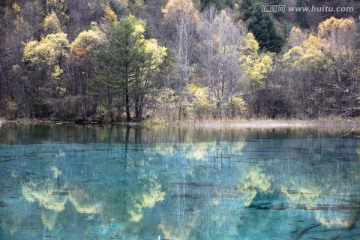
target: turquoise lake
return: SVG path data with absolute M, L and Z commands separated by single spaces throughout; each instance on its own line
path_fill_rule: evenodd
M 325 128 L 305 128 L 251 129 L 184 127 L 141 127 L 54 125 L 25 125 L 5 124 L 0 127 L 0 240 L 62 239 L 66 240 L 109 239 L 170 240 L 283 239 L 360 239 L 360 131 L 355 129 Z

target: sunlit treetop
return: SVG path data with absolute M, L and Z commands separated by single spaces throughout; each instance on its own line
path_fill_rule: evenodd
M 159 67 L 163 62 L 167 54 L 167 50 L 166 47 L 162 47 L 158 45 L 158 43 L 156 39 L 150 39 L 145 41 L 144 51 L 145 53 L 150 55 L 151 63 L 151 69 L 156 71 L 159 70 Z
M 288 41 L 290 46 L 292 47 L 299 46 L 306 40 L 308 36 L 299 28 L 297 27 L 293 27 L 290 32 L 290 33 Z
M 118 18 L 116 14 L 112 9 L 112 8 L 108 6 L 108 8 L 107 6 L 104 10 L 104 15 L 103 19 L 109 21 L 113 22 L 117 22 L 118 20 Z
M 197 24 L 200 20 L 199 13 L 195 7 L 193 1 L 191 0 L 170 0 L 162 10 L 163 13 L 165 17 L 165 19 L 172 20 L 176 20 L 176 18 L 180 15 L 184 16 L 188 21 L 193 21 Z
M 262 87 L 262 81 L 265 77 L 268 72 L 272 69 L 273 62 L 272 57 L 270 53 L 259 54 L 259 45 L 252 33 L 248 33 L 244 41 L 240 47 L 241 53 L 239 60 L 241 64 L 242 69 L 252 84 L 256 84 L 258 87 Z
M 16 13 L 20 13 L 21 11 L 21 10 L 20 6 L 16 3 L 15 2 L 12 6 L 13 11 Z
M 355 18 L 342 18 L 338 19 L 334 17 L 332 17 L 319 24 L 318 29 L 318 34 L 320 38 L 323 38 L 328 39 L 336 36 L 337 35 L 343 35 L 348 33 L 352 33 L 356 31 L 356 23 L 354 19 Z M 344 40 L 342 39 L 337 39 L 340 40 Z
M 134 36 L 138 35 L 146 33 L 145 32 L 145 23 L 143 21 L 139 21 L 138 23 L 137 21 L 137 25 L 136 23 L 133 30 L 133 34 Z
M 67 39 L 67 35 L 65 33 L 61 32 L 62 33 L 50 34 L 45 37 L 40 41 L 31 41 L 25 45 L 23 60 L 39 67 L 46 66 L 53 66 L 57 63 L 60 56 L 66 53 L 66 49 L 69 47 L 69 43 Z
M 254 57 L 258 56 L 259 46 L 259 45 L 254 36 L 252 33 L 248 33 L 241 47 L 241 50 L 244 56 L 245 55 L 254 56 Z
M 319 24 L 318 30 L 318 37 L 322 40 L 325 47 L 333 54 L 337 55 L 352 54 L 355 44 L 356 46 L 357 31 L 357 27 L 354 18 L 343 18 L 339 19 L 332 17 Z
M 31 41 L 27 43 L 24 50 L 23 59 L 28 65 L 34 67 L 38 70 L 43 70 L 47 75 L 53 79 L 58 79 L 63 72 L 59 65 L 62 57 L 67 55 L 68 51 L 69 45 L 66 34 L 62 32 L 54 34 L 50 34 L 45 37 L 40 41 Z
M 296 46 L 291 49 L 286 53 L 285 53 L 283 58 L 286 63 L 299 70 L 303 70 L 303 71 L 317 67 L 319 70 L 326 66 L 327 60 L 326 55 L 323 50 L 323 46 L 319 38 L 313 35 L 310 35 L 309 38 L 302 43 L 301 46 Z
M 96 49 L 105 41 L 105 37 L 103 33 L 96 27 L 94 29 L 86 31 L 81 32 L 71 44 L 70 47 L 71 52 L 75 54 L 79 57 L 83 56 L 83 55 Z
M 61 32 L 61 26 L 60 21 L 55 12 L 52 12 L 52 13 L 45 17 L 43 24 L 44 31 L 49 34 Z

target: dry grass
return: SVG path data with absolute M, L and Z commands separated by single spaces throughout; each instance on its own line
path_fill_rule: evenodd
M 176 120 L 154 119 L 149 119 L 144 121 L 139 125 L 148 126 L 182 126 L 205 127 L 218 127 L 225 128 L 223 127 L 240 128 L 284 128 L 295 127 L 299 128 L 312 127 L 349 127 L 360 128 L 360 118 L 350 118 L 346 119 L 342 118 L 320 118 L 318 119 L 304 119 L 306 120 L 298 119 L 237 119 L 215 120 L 188 120 L 180 121 Z M 26 118 L 9 121 L 4 119 L 0 119 L 0 124 L 8 122 L 20 124 L 50 124 L 69 123 L 73 122 L 60 122 L 54 121 L 47 119 L 32 119 Z M 127 124 L 130 125 L 135 125 L 133 124 Z
M 152 125 L 175 126 L 185 126 L 208 127 L 225 127 L 248 128 L 272 128 L 305 127 L 360 127 L 360 119 L 330 118 L 322 118 L 318 119 L 307 120 L 293 119 L 275 119 L 277 120 L 269 119 L 244 119 L 222 120 L 213 120 L 191 121 L 184 121 L 162 120 L 156 120 L 154 119 L 144 122 L 144 125 Z

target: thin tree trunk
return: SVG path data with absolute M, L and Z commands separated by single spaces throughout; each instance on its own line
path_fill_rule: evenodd
M 126 86 L 125 92 L 125 96 L 126 112 L 127 122 L 130 122 L 131 120 L 130 110 L 129 101 L 129 96 L 128 89 Z
M 113 118 L 112 105 L 112 94 L 109 90 L 108 92 L 108 96 L 109 106 L 109 113 L 111 121 L 112 122 L 113 122 Z

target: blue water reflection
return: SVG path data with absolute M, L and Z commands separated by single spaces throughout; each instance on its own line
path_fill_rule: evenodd
M 359 180 L 359 132 L 341 129 L 219 129 L 166 127 L 162 128 L 132 128 L 89 126 L 55 126 L 43 125 L 35 126 L 3 125 L 1 129 L 0 150 L 0 239 L 200 239 L 360 239 L 359 215 L 360 211 Z

